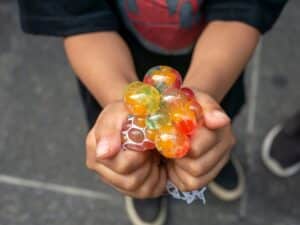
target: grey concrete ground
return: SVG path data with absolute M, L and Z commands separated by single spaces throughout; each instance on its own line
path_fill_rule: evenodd
M 60 40 L 46 37 L 34 37 L 23 34 L 20 30 L 15 1 L 0 0 L 0 115 L 0 225 L 39 224 L 56 224 L 63 225 L 86 224 L 90 225 L 99 224 L 112 225 L 129 223 L 123 208 L 123 203 L 120 195 L 105 185 L 100 183 L 97 177 L 85 169 L 84 160 L 84 137 L 87 130 L 75 80 L 65 58 Z M 299 108 L 300 88 L 299 64 L 300 60 L 299 42 L 300 36 L 299 19 L 300 1 L 291 0 L 273 31 L 266 35 L 258 52 L 248 71 L 247 86 L 249 100 L 247 105 L 235 123 L 235 127 L 239 140 L 236 153 L 240 156 L 247 173 L 247 190 L 241 201 L 230 203 L 221 202 L 208 193 L 206 207 L 196 203 L 189 206 L 177 201 L 171 200 L 169 225 L 190 224 L 223 225 L 235 224 L 246 225 L 300 225 L 300 219 L 300 180 L 298 175 L 288 179 L 280 179 L 269 173 L 262 163 L 260 157 L 260 148 L 264 135 L 273 125 L 290 115 Z

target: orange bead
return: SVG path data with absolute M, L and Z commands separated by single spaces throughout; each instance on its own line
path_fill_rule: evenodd
M 192 99 L 190 102 L 189 106 L 190 110 L 192 110 L 195 114 L 198 125 L 202 125 L 203 123 L 203 111 L 201 105 L 195 100 L 197 99 Z
M 177 130 L 175 127 L 171 126 L 163 126 L 158 132 L 155 139 L 155 144 L 157 148 L 157 149 L 164 157 L 169 158 L 181 158 L 185 156 L 188 152 L 190 147 L 190 141 L 188 137 Z
M 138 126 L 141 127 L 145 127 L 146 125 L 146 119 L 143 117 L 134 117 L 133 123 Z
M 161 92 L 169 88 L 180 88 L 182 81 L 182 79 L 180 73 L 176 70 L 171 67 L 167 66 L 156 66 L 147 71 L 147 72 L 144 78 L 143 82 L 151 85 L 155 87 Z
M 177 128 L 181 132 L 187 135 L 191 135 L 194 131 L 197 126 L 197 121 L 195 113 L 190 109 L 190 105 L 189 102 L 186 102 L 181 104 L 170 108 L 170 116 L 172 121 Z
M 155 141 L 156 133 L 157 135 L 157 130 L 150 129 L 146 128 L 146 136 L 149 140 L 154 141 Z

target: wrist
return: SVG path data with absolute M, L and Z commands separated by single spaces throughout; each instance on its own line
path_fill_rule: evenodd
M 123 101 L 123 98 L 124 92 L 127 86 L 132 82 L 138 80 L 134 78 L 127 78 L 123 77 L 125 78 L 114 82 L 113 85 L 108 86 L 102 85 L 106 88 L 101 89 L 97 89 L 99 90 L 99 93 L 95 93 L 96 99 L 100 105 L 104 107 L 105 106 L 109 104 L 121 101 Z
M 90 73 L 86 72 L 83 76 L 83 74 L 78 75 L 78 77 L 84 85 L 88 90 L 88 91 L 102 107 L 104 107 L 109 104 L 116 101 L 122 100 L 124 92 L 128 84 L 138 79 L 133 76 L 126 76 L 126 74 L 114 71 L 109 71 L 107 72 L 101 72 L 101 74 L 106 74 L 106 80 L 104 76 L 99 76 L 99 72 L 97 73 Z M 109 78 L 107 75 L 109 73 Z
M 228 90 L 224 87 L 224 83 L 222 77 L 217 73 L 210 71 L 200 71 L 200 70 L 196 73 L 188 73 L 188 74 L 184 80 L 182 86 L 190 88 L 195 91 L 203 92 L 211 96 L 212 97 L 219 103 L 221 102 L 227 91 Z

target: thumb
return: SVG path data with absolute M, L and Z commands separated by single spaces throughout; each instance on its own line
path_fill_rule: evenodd
M 97 141 L 96 152 L 96 157 L 99 159 L 107 159 L 112 158 L 118 154 L 120 150 L 120 145 L 121 139 L 120 141 L 119 135 L 105 135 L 107 136 L 102 136 L 98 142 Z
M 215 130 L 214 129 L 224 128 L 222 127 L 224 127 L 230 123 L 230 119 L 223 110 L 215 109 L 213 110 L 204 110 L 204 122 L 207 128 Z
M 128 114 L 123 104 L 117 104 L 104 109 L 100 115 L 96 123 L 95 128 L 95 133 L 97 145 L 96 150 L 96 157 L 99 159 L 107 159 L 112 158 L 118 154 L 121 148 L 121 137 L 120 133 L 124 122 L 127 118 Z
M 210 96 L 202 92 L 196 91 L 195 95 L 196 95 L 197 100 L 201 106 L 203 110 L 203 113 L 204 123 L 207 128 L 212 130 L 222 128 L 229 124 L 230 124 L 231 121 L 229 117 L 222 109 L 218 102 Z

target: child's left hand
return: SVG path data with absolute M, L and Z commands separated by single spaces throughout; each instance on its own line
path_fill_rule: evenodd
M 210 96 L 202 92 L 193 89 L 197 99 L 204 111 L 204 125 L 197 129 L 191 139 L 191 148 L 189 153 L 182 159 L 168 160 L 167 165 L 169 179 L 182 191 L 192 191 L 201 188 L 214 179 L 229 159 L 230 153 L 232 148 L 235 143 L 235 139 L 231 127 L 230 119 L 221 108 L 219 104 Z

